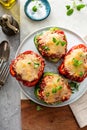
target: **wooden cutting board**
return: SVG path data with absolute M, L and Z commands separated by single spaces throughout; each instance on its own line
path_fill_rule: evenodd
M 79 127 L 69 107 L 69 106 L 62 107 L 58 108 L 53 108 L 43 107 L 34 103 L 30 102 L 32 101 L 26 100 L 21 100 L 21 108 L 22 130 L 87 130 L 87 127 L 85 127 L 81 129 Z

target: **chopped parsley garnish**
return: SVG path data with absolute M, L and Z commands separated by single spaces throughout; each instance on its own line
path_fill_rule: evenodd
M 57 40 L 54 36 L 53 38 L 53 42 L 56 43 L 57 41 Z
M 85 74 L 81 71 L 80 73 L 79 73 L 80 78 L 81 77 Z
M 34 67 L 35 69 L 39 67 L 40 64 L 38 63 L 34 63 Z
M 73 58 L 73 65 L 77 67 L 81 65 L 83 62 L 75 58 Z
M 47 98 L 50 94 L 48 91 L 46 94 L 46 96 Z
M 42 46 L 43 49 L 47 51 L 50 50 L 49 47 L 45 46 Z
M 57 90 L 61 90 L 62 88 L 62 86 L 57 86 Z
M 38 111 L 42 110 L 41 106 L 37 105 L 36 111 L 37 110 Z
M 52 93 L 57 93 L 57 91 L 62 89 L 62 86 L 57 86 L 57 87 L 52 89 Z
M 31 62 L 28 62 L 28 64 L 31 64 Z
M 37 12 L 37 6 L 33 6 L 32 9 L 32 11 Z
M 58 78 L 57 81 L 58 83 L 60 80 L 60 78 Z
M 59 41 L 58 42 L 57 40 L 56 45 L 59 45 Z
M 60 29 L 57 27 L 52 27 L 54 28 L 50 28 L 50 31 L 54 32 L 55 31 Z
M 65 41 L 57 40 L 54 36 L 53 39 L 52 39 L 55 44 L 56 42 L 56 45 L 59 45 L 59 43 L 63 46 L 67 43 Z
M 61 45 L 63 46 L 67 43 L 65 41 L 61 41 Z
M 69 84 L 71 88 L 72 92 L 73 94 L 74 92 L 79 90 L 79 84 L 75 82 L 70 82 Z
M 35 12 L 37 12 L 38 8 L 42 8 L 42 4 L 38 2 L 40 1 L 37 0 L 31 0 L 34 2 L 35 1 L 36 2 L 34 6 L 32 7 L 32 11 Z
M 57 92 L 57 88 L 53 88 L 52 91 L 52 93 L 56 93 Z
M 81 54 L 80 53 L 80 57 L 83 57 L 85 55 Z

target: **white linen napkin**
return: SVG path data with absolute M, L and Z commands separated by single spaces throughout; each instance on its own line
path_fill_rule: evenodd
M 78 123 L 81 129 L 82 128 L 84 127 L 87 126 L 87 90 L 86 93 L 79 99 L 73 103 L 69 105 Z
M 87 90 L 86 93 L 79 99 L 75 102 L 71 104 L 70 103 L 70 107 L 78 123 L 81 129 L 82 128 L 86 126 L 87 126 Z M 85 36 L 84 39 L 87 43 L 87 36 Z

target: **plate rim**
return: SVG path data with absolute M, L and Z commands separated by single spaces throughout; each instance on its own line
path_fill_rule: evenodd
M 79 35 L 79 34 L 75 32 L 70 29 L 64 28 L 66 27 L 54 26 L 46 26 L 38 29 L 37 29 L 31 33 L 26 36 L 25 37 L 19 46 L 16 52 L 15 57 L 16 58 L 19 53 L 17 53 L 21 51 L 20 50 L 25 41 L 32 35 L 36 33 L 38 33 L 38 31 L 44 30 L 48 28 L 57 27 L 60 29 L 67 31 L 73 34 L 81 39 L 84 43 L 81 43 L 87 45 L 86 42 L 86 40 Z M 81 94 L 81 95 L 77 96 L 79 97 L 77 98 L 73 101 L 72 101 L 69 103 L 63 104 L 65 105 L 59 104 L 57 105 L 59 106 L 55 106 L 47 104 L 41 104 L 41 103 L 36 101 L 29 96 L 24 90 L 22 87 L 20 82 L 18 81 L 17 81 L 19 84 L 19 86 L 25 96 L 29 99 L 40 105 L 47 107 L 61 107 L 68 105 L 69 105 L 74 102 L 76 101 L 81 97 L 83 97 L 81 96 L 87 91 L 87 87 Z M 50 106 L 48 106 L 48 105 L 49 105 Z

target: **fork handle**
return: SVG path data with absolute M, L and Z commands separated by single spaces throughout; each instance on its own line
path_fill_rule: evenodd
M 2 66 L 4 62 L 4 61 L 2 58 L 0 64 L 0 70 Z

